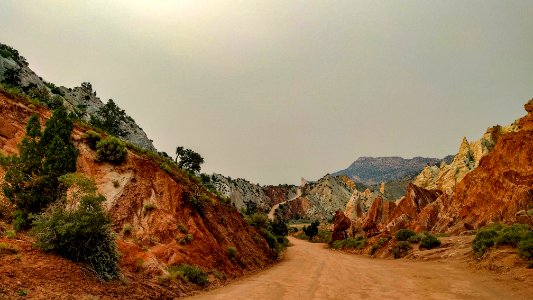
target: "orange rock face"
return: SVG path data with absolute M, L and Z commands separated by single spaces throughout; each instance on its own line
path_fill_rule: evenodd
M 494 148 L 480 160 L 479 165 L 465 176 L 454 188 L 449 194 L 442 191 L 425 189 L 412 184 L 408 188 L 406 195 L 395 204 L 380 198 L 376 198 L 367 214 L 354 221 L 354 225 L 359 230 L 364 230 L 366 235 L 372 235 L 382 232 L 393 232 L 403 228 L 408 228 L 418 231 L 426 231 L 459 233 L 466 230 L 476 229 L 493 222 L 533 224 L 533 217 L 527 214 L 533 207 L 533 99 L 524 106 L 528 114 L 514 123 L 511 130 L 494 133 L 496 144 Z M 497 125 L 493 130 L 502 130 Z
M 478 167 L 470 173 L 459 183 L 451 197 L 443 199 L 444 208 L 441 212 L 442 217 L 437 221 L 434 230 L 439 231 L 458 231 L 471 228 L 477 228 L 491 222 L 503 222 L 507 223 L 520 222 L 532 223 L 531 217 L 527 217 L 527 211 L 533 207 L 533 113 L 529 110 L 529 114 L 517 122 L 518 131 L 502 135 L 492 152 L 482 159 Z M 519 211 L 526 211 L 526 218 L 520 218 Z
M 125 162 L 119 166 L 96 162 L 94 153 L 81 139 L 85 129 L 75 125 L 73 139 L 79 150 L 77 167 L 79 172 L 95 179 L 99 192 L 105 196 L 107 200 L 104 205 L 112 219 L 121 255 L 121 267 L 124 271 L 137 269 L 139 260 L 143 261 L 144 274 L 161 275 L 167 266 L 182 263 L 197 265 L 207 271 L 214 270 L 224 273 L 230 278 L 261 268 L 273 261 L 273 254 L 259 231 L 247 223 L 232 205 L 222 203 L 212 194 L 208 192 L 200 185 L 179 171 L 168 173 L 162 170 L 156 162 L 144 155 L 129 151 Z M 35 110 L 0 92 L 0 149 L 3 154 L 17 153 L 17 145 L 25 134 L 26 122 L 34 112 L 38 112 L 43 126 L 50 113 L 44 109 Z M 227 253 L 230 247 L 237 250 L 236 258 L 230 258 Z M 180 243 L 188 234 L 192 234 L 192 241 Z M 131 233 L 123 234 L 122 229 L 127 225 L 131 228 Z M 149 204 L 156 208 L 148 211 L 145 206 Z M 181 232 L 178 228 L 186 228 L 186 232 Z M 0 169 L 0 175 L 3 179 L 4 172 Z

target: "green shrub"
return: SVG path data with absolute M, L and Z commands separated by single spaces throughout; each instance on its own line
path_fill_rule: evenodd
M 206 274 L 201 268 L 187 264 L 181 264 L 181 265 L 168 268 L 167 270 L 173 278 L 180 277 L 187 281 L 200 285 L 204 286 L 204 285 L 208 284 L 208 279 Z
M 318 232 L 319 221 L 314 221 L 308 226 L 304 226 L 303 229 L 304 233 L 309 237 L 309 240 L 312 240 L 314 236 L 315 236 L 319 233 Z
M 12 223 L 13 227 L 16 231 L 19 231 L 23 229 L 28 226 L 30 222 L 29 221 L 28 215 L 23 212 L 24 211 L 19 210 L 15 210 L 13 213 L 13 219 Z
M 289 229 L 285 220 L 284 220 L 280 217 L 275 217 L 274 221 L 269 221 L 269 224 L 272 229 L 273 234 L 277 235 L 278 236 L 287 236 L 289 231 Z
M 411 237 L 416 235 L 417 234 L 413 231 L 408 229 L 400 229 L 396 234 L 396 239 L 399 241 L 406 241 Z
M 101 278 L 106 280 L 116 278 L 119 274 L 118 255 L 110 220 L 101 205 L 105 198 L 100 195 L 87 195 L 82 197 L 78 208 L 74 210 L 69 210 L 58 204 L 52 207 L 44 213 L 38 216 L 34 222 L 33 232 L 37 239 L 36 246 L 46 251 L 50 251 L 77 262 L 83 263 Z
M 82 137 L 86 142 L 92 150 L 96 150 L 97 144 L 102 138 L 100 134 L 94 131 L 90 130 L 86 132 Z
M 315 243 L 325 243 L 329 244 L 332 243 L 332 236 L 333 232 L 328 230 L 319 230 L 317 235 L 314 238 L 312 242 Z
M 396 259 L 405 256 L 412 248 L 409 242 L 405 241 L 400 241 L 392 250 L 393 257 Z
M 283 249 L 283 245 L 279 243 L 276 237 L 276 236 L 266 229 L 262 229 L 262 232 L 269 246 L 273 251 L 275 254 L 278 258 Z
M 193 234 L 189 233 L 188 233 L 185 238 L 187 242 L 187 243 L 191 243 L 192 242 L 194 238 Z
M 496 229 L 492 228 L 488 228 L 480 230 L 477 234 L 475 238 L 472 243 L 472 247 L 474 251 L 477 256 L 482 256 L 488 248 L 489 248 L 495 245 L 495 241 L 498 236 L 498 232 Z
M 178 236 L 177 240 L 180 245 L 184 245 L 189 244 L 194 240 L 194 238 L 193 234 L 189 234 L 191 233 L 187 234 L 183 237 L 179 238 Z
M 472 243 L 472 248 L 477 256 L 481 256 L 491 247 L 496 246 L 507 245 L 518 248 L 519 255 L 528 260 L 529 259 L 533 258 L 533 231 L 529 225 L 521 224 L 515 224 L 511 226 L 505 226 L 498 224 L 492 224 L 478 231 L 475 238 Z
M 235 259 L 237 255 L 237 249 L 234 247 L 228 247 L 227 250 L 228 255 L 231 259 Z
M 334 242 L 333 243 L 331 247 L 334 249 L 356 249 L 360 250 L 364 248 L 366 245 L 366 239 L 360 236 L 359 236 L 355 238 L 350 238 L 343 240 L 338 240 Z
M 20 251 L 12 245 L 8 243 L 6 243 L 0 242 L 0 254 L 6 254 L 10 255 L 12 254 L 16 254 Z
M 390 240 L 390 237 L 383 237 L 385 238 L 380 238 L 377 243 L 372 246 L 370 250 L 370 255 L 374 255 L 379 249 L 381 249 L 384 244 Z
M 498 232 L 498 236 L 495 239 L 495 246 L 504 245 L 510 245 L 516 248 L 521 241 L 529 239 L 533 239 L 533 232 L 530 226 L 523 224 L 515 224 L 511 226 L 504 228 Z
M 259 229 L 264 228 L 265 228 L 268 223 L 268 217 L 266 214 L 262 213 L 255 213 L 248 218 L 248 223 L 253 226 Z
M 123 109 L 117 106 L 113 100 L 109 99 L 107 103 L 98 109 L 98 110 L 95 114 L 91 115 L 90 123 L 94 126 L 103 130 L 111 134 L 116 136 L 123 137 L 126 133 L 121 127 L 121 123 L 128 123 L 128 117 Z
M 97 159 L 100 161 L 105 161 L 110 162 L 114 164 L 118 164 L 122 163 L 125 159 L 127 154 L 127 150 L 125 145 L 122 141 L 117 138 L 113 137 L 109 137 L 96 143 Z
M 155 205 L 151 203 L 148 203 L 143 206 L 143 211 L 145 215 L 150 213 L 151 212 L 156 209 L 156 206 Z
M 518 243 L 518 252 L 520 256 L 526 259 L 531 260 L 533 259 L 533 238 L 529 237 L 528 239 L 523 240 Z
M 408 242 L 415 244 L 421 242 L 422 238 L 426 235 L 422 234 L 417 234 L 413 236 L 412 236 L 407 239 Z
M 133 228 L 131 224 L 125 224 L 122 231 L 124 235 L 130 235 L 132 233 L 133 229 Z
M 14 230 L 6 230 L 5 232 L 5 236 L 10 239 L 15 239 L 16 237 L 16 231 Z
M 43 132 L 36 113 L 30 117 L 26 129 L 26 135 L 18 146 L 19 154 L 6 157 L 0 160 L 0 164 L 5 172 L 4 181 L 2 187 L 5 195 L 17 208 L 14 217 L 14 228 L 19 230 L 29 225 L 28 218 L 30 214 L 39 213 L 49 205 L 60 197 L 63 191 L 60 187 L 59 177 L 65 174 L 76 170 L 77 150 L 71 141 L 72 123 L 63 107 L 55 110 L 47 123 Z
M 180 232 L 186 234 L 188 233 L 188 229 L 182 224 L 178 224 L 178 226 L 177 227 Z
M 425 236 L 421 239 L 420 248 L 431 249 L 438 247 L 441 245 L 441 241 L 437 238 L 434 236 L 430 234 L 425 234 Z

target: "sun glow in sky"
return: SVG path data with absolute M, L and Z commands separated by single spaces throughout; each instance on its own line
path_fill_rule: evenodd
M 533 1 L 320 1 L 316 0 L 224 1 L 0 1 L 0 41 L 16 48 L 28 59 L 31 68 L 48 81 L 70 87 L 89 80 L 103 101 L 112 98 L 134 118 L 154 141 L 159 150 L 172 153 L 178 144 L 193 149 L 205 156 L 204 172 L 216 172 L 265 184 L 297 183 L 302 176 L 312 180 L 346 167 L 359 156 L 421 156 L 442 157 L 456 152 L 462 136 L 477 140 L 490 125 L 510 123 L 524 114 L 522 105 L 533 96 Z

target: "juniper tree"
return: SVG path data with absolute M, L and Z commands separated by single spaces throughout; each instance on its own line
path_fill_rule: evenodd
M 44 132 L 41 132 L 41 126 L 37 115 L 33 115 L 29 120 L 26 129 L 26 135 L 18 146 L 20 154 L 4 157 L 0 162 L 6 171 L 2 187 L 5 195 L 16 207 L 14 225 L 19 229 L 28 225 L 27 218 L 30 213 L 37 213 L 41 211 L 60 196 L 59 177 L 76 170 L 77 150 L 70 140 L 73 125 L 65 109 L 61 107 L 54 111 L 52 116 L 47 122 Z

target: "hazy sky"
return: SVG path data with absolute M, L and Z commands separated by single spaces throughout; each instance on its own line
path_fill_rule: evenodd
M 159 150 L 173 153 L 177 144 L 194 149 L 203 155 L 206 161 L 203 170 L 247 179 L 264 184 L 297 183 L 302 176 L 312 180 L 346 167 L 359 156 L 423 156 L 440 157 L 457 152 L 462 136 L 477 140 L 489 125 L 510 123 L 524 114 L 523 104 L 533 96 L 533 1 L 404 1 L 313 1 L 309 0 L 229 1 L 178 0 L 174 1 L 20 1 L 0 0 L 0 41 L 16 48 L 28 59 L 31 68 L 48 81 L 71 88 L 89 80 L 103 101 L 112 98 L 134 118 L 153 140 Z

